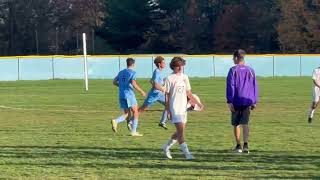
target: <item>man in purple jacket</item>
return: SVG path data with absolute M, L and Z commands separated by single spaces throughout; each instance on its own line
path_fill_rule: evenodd
M 227 78 L 226 96 L 228 105 L 231 112 L 231 123 L 234 128 L 234 133 L 237 144 L 234 151 L 238 153 L 244 152 L 245 153 L 249 153 L 248 141 L 249 137 L 249 129 L 248 124 L 249 122 L 250 110 L 253 110 L 256 106 L 257 101 L 258 97 L 258 87 L 256 79 L 254 70 L 250 67 L 246 66 L 244 61 L 245 51 L 240 49 L 234 52 L 233 56 L 233 60 L 235 65 L 229 71 Z M 240 124 L 243 129 L 243 142 L 244 140 L 243 151 L 241 146 L 240 137 L 241 130 L 240 129 Z

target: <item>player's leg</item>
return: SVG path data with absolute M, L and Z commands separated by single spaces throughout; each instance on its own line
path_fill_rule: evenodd
M 139 115 L 140 114 L 142 113 L 149 108 L 149 104 L 151 104 L 147 102 L 149 102 L 149 95 L 146 100 L 145 100 L 143 105 L 138 108 Z M 130 117 L 127 122 L 128 122 L 127 124 L 129 131 L 132 131 L 132 129 L 135 117 L 134 118 L 134 114 L 132 111 L 132 116 L 130 116 Z
M 313 120 L 314 113 L 319 101 L 320 91 L 319 93 L 319 88 L 315 88 L 313 91 L 313 96 L 312 103 L 309 109 L 308 116 L 308 123 L 312 123 L 312 118 Z
M 243 152 L 245 153 L 249 153 L 249 148 L 248 144 L 249 138 L 249 126 L 248 124 L 244 124 L 243 126 L 242 124 L 243 132 L 243 142 L 244 140 L 243 148 Z
M 140 107 L 139 108 L 139 113 L 141 113 L 145 111 L 146 110 L 156 102 L 156 100 L 153 96 L 153 94 L 149 93 L 147 98 L 145 100 L 142 106 Z
M 168 129 L 166 125 L 166 123 L 168 115 L 167 111 L 164 109 L 159 123 L 159 126 L 165 129 L 165 130 L 169 130 Z M 164 94 L 161 94 L 158 98 L 158 99 L 157 101 L 163 105 L 165 106 L 165 98 Z
M 172 158 L 171 154 L 170 149 L 173 145 L 177 143 L 177 132 L 175 132 L 171 137 L 166 144 L 162 146 L 162 149 L 165 155 L 168 159 L 172 159 Z
M 249 153 L 249 147 L 248 143 L 249 139 L 249 123 L 250 111 L 250 107 L 244 107 L 246 108 L 242 109 L 242 113 L 241 113 L 242 115 L 240 123 L 242 125 L 243 131 L 243 143 L 244 141 L 243 148 L 243 152 L 245 153 Z
M 122 122 L 126 120 L 128 117 L 129 119 L 130 110 L 128 109 L 124 109 L 124 113 L 120 116 L 118 118 L 114 119 L 111 120 L 112 130 L 115 132 L 117 132 L 117 124 Z
M 234 126 L 234 135 L 236 142 L 236 147 L 234 149 L 235 152 L 240 152 L 238 153 L 242 152 L 241 142 L 240 140 L 241 132 L 240 125 L 236 125 L 238 126 Z
M 130 108 L 130 113 L 128 118 L 127 119 L 127 127 L 130 132 L 132 131 L 133 124 L 134 120 L 134 114 L 131 110 Z M 144 105 L 142 106 L 138 109 L 139 113 L 139 114 L 145 110 L 147 109 L 144 109 Z
M 185 141 L 184 137 L 185 127 L 187 120 L 187 114 L 183 115 L 172 115 L 172 121 L 175 125 L 176 129 L 176 134 L 177 140 L 180 145 L 180 148 L 183 153 L 188 161 L 189 160 L 194 159 L 194 158 L 191 154 L 188 147 L 186 142 Z
M 312 123 L 312 121 L 314 114 L 315 110 L 319 103 L 319 101 L 316 101 L 314 103 L 313 101 L 309 109 L 308 118 L 308 123 Z M 319 100 L 319 98 L 317 99 Z
M 178 142 L 177 137 L 178 139 L 178 135 L 177 130 L 171 137 L 166 144 L 162 146 L 162 149 L 166 157 L 166 158 L 171 159 L 172 159 L 171 153 L 170 150 L 171 147 Z
M 162 148 L 165 154 L 168 159 L 172 159 L 171 153 L 170 152 L 170 148 L 177 142 L 179 142 L 181 150 L 185 155 L 187 159 L 193 159 L 193 157 L 189 151 L 188 147 L 184 140 L 184 132 L 185 124 L 187 120 L 187 115 L 183 116 L 177 116 L 173 115 L 172 119 L 171 119 L 173 124 L 174 123 L 176 128 L 176 132 L 172 135 L 167 144 L 165 144 Z
M 167 111 L 164 109 L 162 113 L 162 115 L 160 121 L 158 125 L 163 128 L 163 129 L 168 130 L 168 128 L 166 124 L 167 119 L 168 115 Z
M 148 106 L 144 104 L 140 107 L 139 107 L 138 111 L 141 113 L 148 109 Z
M 136 105 L 132 106 L 131 108 L 133 115 L 132 127 L 131 134 L 133 136 L 142 136 L 142 134 L 139 134 L 137 131 L 139 119 L 139 113 L 138 106 Z
M 181 122 L 177 123 L 175 123 L 176 131 L 177 141 L 178 139 L 179 144 L 181 144 L 185 143 L 184 136 L 184 132 L 185 124 Z
M 177 135 L 177 139 L 179 144 L 180 144 L 180 148 L 183 153 L 185 156 L 187 160 L 189 160 L 194 159 L 194 158 L 190 152 L 187 144 L 184 139 L 185 123 L 181 122 L 177 123 L 175 123 Z
M 146 110 L 153 104 L 152 99 L 153 98 L 149 95 L 151 94 L 149 93 L 147 98 L 145 100 L 142 106 L 139 107 L 138 110 L 139 115 L 138 116 Z M 130 119 L 130 123 L 132 124 L 128 124 L 128 129 L 132 132 L 135 120 L 134 113 L 132 113 L 133 115 Z M 138 123 L 137 121 L 136 124 Z
M 129 114 L 127 118 L 126 117 L 127 127 L 128 129 L 131 133 L 132 127 L 132 125 L 133 121 L 132 123 L 133 118 L 132 120 L 133 116 L 132 114 L 133 114 L 129 108 Z
M 236 141 L 236 145 L 237 144 L 235 148 L 234 147 L 234 152 L 240 153 L 241 152 L 242 152 L 240 137 L 241 133 L 240 124 L 241 112 L 237 109 L 235 107 L 235 112 L 231 112 L 231 123 L 233 127 L 234 136 Z

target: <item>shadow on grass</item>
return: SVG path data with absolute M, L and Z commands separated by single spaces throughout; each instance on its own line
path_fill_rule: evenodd
M 197 159 L 193 161 L 184 162 L 181 153 L 175 149 L 173 156 L 179 158 L 176 160 L 163 160 L 163 155 L 160 149 L 150 148 L 115 148 L 95 147 L 61 146 L 0 146 L 0 159 L 8 158 L 10 160 L 0 161 L 0 165 L 43 166 L 75 167 L 94 168 L 100 167 L 113 168 L 150 169 L 160 170 L 163 169 L 187 170 L 193 170 L 192 176 L 210 176 L 213 174 L 196 173 L 204 170 L 215 172 L 216 171 L 222 171 L 229 172 L 231 176 L 233 171 L 243 171 L 249 173 L 244 176 L 254 178 L 283 178 L 283 175 L 275 173 L 278 171 L 282 171 L 290 172 L 286 178 L 294 179 L 309 178 L 320 178 L 320 173 L 310 174 L 303 174 L 310 171 L 315 172 L 320 168 L 320 155 L 316 154 L 299 154 L 292 152 L 256 151 L 250 154 L 234 154 L 229 151 L 223 150 L 209 150 L 193 149 L 194 154 Z M 263 171 L 263 174 L 255 173 L 250 176 L 251 171 Z

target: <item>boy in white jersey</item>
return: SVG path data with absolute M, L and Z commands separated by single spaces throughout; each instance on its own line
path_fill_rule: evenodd
M 180 148 L 184 154 L 187 160 L 194 159 L 190 152 L 186 143 L 184 140 L 184 135 L 185 125 L 187 121 L 187 108 L 188 98 L 196 104 L 202 110 L 204 106 L 192 95 L 191 88 L 189 81 L 188 75 L 183 74 L 183 68 L 185 64 L 185 60 L 180 57 L 174 57 L 170 63 L 170 67 L 173 71 L 173 73 L 167 77 L 165 81 L 166 103 L 166 109 L 168 112 L 169 117 L 176 128 L 176 132 L 172 135 L 170 140 L 162 148 L 165 154 L 168 159 L 173 159 L 170 152 L 170 148 L 178 141 L 180 145 Z
M 315 109 L 317 106 L 319 101 L 320 91 L 320 67 L 319 67 L 315 69 L 314 69 L 312 77 L 313 81 L 313 100 L 310 109 L 309 108 L 308 121 L 310 123 L 312 123 L 312 119 L 314 114 Z

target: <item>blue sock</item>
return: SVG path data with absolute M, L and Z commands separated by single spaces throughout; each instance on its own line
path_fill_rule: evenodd
M 117 124 L 118 123 L 125 121 L 126 117 L 125 119 L 125 115 L 123 115 L 119 117 L 116 119 Z
M 164 110 L 160 121 L 160 124 L 165 124 L 167 119 L 167 112 L 168 111 Z
M 136 133 L 138 125 L 138 120 L 136 119 L 133 120 L 132 129 L 132 133 Z

